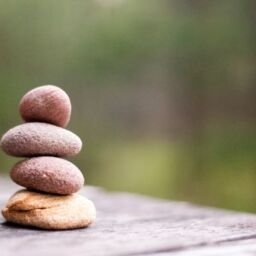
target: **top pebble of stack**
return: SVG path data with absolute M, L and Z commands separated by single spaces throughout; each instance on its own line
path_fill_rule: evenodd
M 21 116 L 25 122 L 43 122 L 50 123 L 57 126 L 62 127 L 66 127 L 70 121 L 71 113 L 71 103 L 68 95 L 61 88 L 51 85 L 45 85 L 36 88 L 32 90 L 25 94 L 21 100 L 20 104 L 19 109 Z

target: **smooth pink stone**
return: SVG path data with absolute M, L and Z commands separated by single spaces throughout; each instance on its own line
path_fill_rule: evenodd
M 79 153 L 82 147 L 82 142 L 79 137 L 70 131 L 60 127 L 51 124 L 43 123 L 24 123 L 13 128 L 6 132 L 3 136 L 1 140 L 1 147 L 6 154 L 13 156 L 21 157 L 44 156 L 55 156 L 64 157 L 73 156 Z
M 49 193 L 66 195 L 69 194 L 74 193 L 81 189 L 84 183 L 84 178 L 81 172 L 75 165 L 68 161 L 60 158 L 52 157 L 35 157 L 17 163 L 12 169 L 10 174 L 13 181 L 22 186 L 26 188 Z
M 46 86 L 41 86 L 31 90 L 24 95 L 20 102 L 19 110 L 22 117 L 24 121 L 29 122 L 44 122 L 53 124 L 62 127 L 66 127 L 69 122 L 71 115 L 71 104 L 68 94 L 60 88 L 56 86 L 50 85 L 44 85 Z

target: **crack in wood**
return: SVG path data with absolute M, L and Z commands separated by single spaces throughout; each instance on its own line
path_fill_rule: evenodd
M 150 255 L 166 253 L 170 252 L 171 253 L 175 252 L 184 251 L 192 249 L 195 249 L 208 246 L 221 245 L 236 242 L 240 242 L 242 241 L 256 239 L 256 232 L 255 235 L 244 236 L 240 237 L 224 239 L 225 240 L 219 240 L 212 242 L 203 242 L 195 244 L 192 244 L 188 246 L 167 247 L 155 249 L 148 251 L 144 251 L 132 253 L 124 254 L 121 256 L 131 256 L 146 255 Z

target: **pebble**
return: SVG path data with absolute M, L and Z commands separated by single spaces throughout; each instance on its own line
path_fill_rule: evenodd
M 24 95 L 20 102 L 19 109 L 22 117 L 24 121 L 29 122 L 44 122 L 53 124 L 62 127 L 66 127 L 69 122 L 71 114 L 71 104 L 69 96 L 60 88 L 56 86 L 50 85 L 44 85 L 31 90 Z
M 7 204 L 2 211 L 4 218 L 9 222 L 27 226 L 37 227 L 38 228 L 52 230 L 60 230 L 80 228 L 86 227 L 95 221 L 96 216 L 96 212 L 94 204 L 86 198 L 77 194 L 62 196 L 39 193 L 25 190 L 21 190 L 13 195 L 9 200 Z
M 73 156 L 79 153 L 82 147 L 82 143 L 79 137 L 70 131 L 60 127 L 50 124 L 42 123 L 25 123 L 17 126 L 11 129 L 4 134 L 1 140 L 0 144 L 4 152 L 10 155 L 20 157 L 25 157 L 40 156 L 44 155 L 49 156 L 55 156 L 64 157 Z
M 12 169 L 10 174 L 13 181 L 17 183 L 17 184 L 26 188 L 49 193 L 65 195 L 74 193 L 81 189 L 84 183 L 84 178 L 81 172 L 75 165 L 68 161 L 60 158 L 52 157 L 36 157 L 27 159 L 17 163 Z

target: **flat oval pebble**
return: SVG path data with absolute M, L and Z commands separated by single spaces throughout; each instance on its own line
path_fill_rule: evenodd
M 71 114 L 71 104 L 68 94 L 60 88 L 56 86 L 50 85 L 44 85 L 46 86 L 41 86 L 31 90 L 24 95 L 20 102 L 19 110 L 22 117 L 24 121 L 29 122 L 44 122 L 54 124 L 61 127 L 66 127 L 69 122 Z
M 19 185 L 31 189 L 49 193 L 65 195 L 74 193 L 81 189 L 84 183 L 84 178 L 81 172 L 75 165 L 68 161 L 60 158 L 52 157 L 36 157 L 24 160 L 16 164 L 12 169 L 10 174 L 13 181 Z
M 43 229 L 54 230 L 60 230 L 80 228 L 86 227 L 95 221 L 96 217 L 96 212 L 94 204 L 86 198 L 77 194 L 74 194 L 66 196 L 62 196 L 38 193 L 25 190 L 21 190 L 13 195 L 9 200 L 7 204 L 2 211 L 4 218 L 9 222 L 27 226 L 31 226 Z
M 4 134 L 1 140 L 1 146 L 4 152 L 10 155 L 20 157 L 42 156 L 43 155 L 65 157 L 71 156 L 75 155 L 79 153 L 82 147 L 82 143 L 79 137 L 73 133 L 63 128 L 54 125 L 43 123 L 25 123 L 11 129 Z

